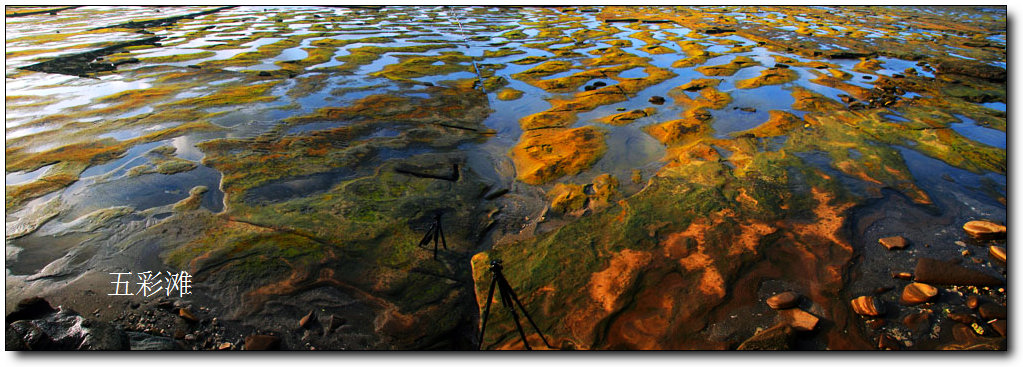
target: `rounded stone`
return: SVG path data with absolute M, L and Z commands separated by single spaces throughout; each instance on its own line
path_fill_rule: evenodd
M 938 289 L 932 286 L 926 284 L 914 282 L 906 286 L 903 291 L 901 298 L 902 302 L 909 305 L 913 305 L 928 302 L 938 294 Z
M 980 239 L 1000 238 L 1006 236 L 1006 227 L 990 221 L 984 220 L 977 220 L 968 222 L 963 225 L 963 229 L 971 236 Z
M 871 296 L 862 296 L 852 300 L 851 305 L 854 312 L 860 315 L 874 317 L 882 315 L 884 312 L 883 304 L 873 297 Z
M 788 291 L 769 297 L 766 301 L 767 305 L 773 309 L 785 309 L 795 307 L 799 303 L 801 296 L 797 292 Z
M 975 309 L 979 306 L 980 302 L 980 298 L 974 295 L 971 295 L 967 297 L 965 304 L 971 309 Z

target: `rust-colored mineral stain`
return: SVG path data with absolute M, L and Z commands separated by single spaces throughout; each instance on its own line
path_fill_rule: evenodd
M 626 249 L 611 258 L 609 266 L 604 270 L 592 274 L 587 288 L 592 299 L 605 311 L 609 313 L 616 309 L 621 295 L 628 290 L 635 278 L 637 272 L 650 263 L 652 257 L 650 253 Z

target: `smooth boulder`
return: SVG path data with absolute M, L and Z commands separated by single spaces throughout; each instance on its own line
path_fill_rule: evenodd
M 984 220 L 976 220 L 968 222 L 963 225 L 963 229 L 971 236 L 978 239 L 991 239 L 1004 238 L 1006 235 L 1006 227 L 990 221 Z
M 129 337 L 123 329 L 112 324 L 84 318 L 73 311 L 62 309 L 38 319 L 16 321 L 7 325 L 6 331 L 7 339 L 5 344 L 8 350 L 130 350 Z
M 881 316 L 884 312 L 883 304 L 872 296 L 862 296 L 852 300 L 851 305 L 854 312 L 860 315 L 872 317 Z
M 791 308 L 796 306 L 799 302 L 801 297 L 797 292 L 787 291 L 770 297 L 765 301 L 770 308 L 778 310 L 783 309 Z
M 935 297 L 938 293 L 938 289 L 927 284 L 913 282 L 904 288 L 901 296 L 901 300 L 904 304 L 913 305 L 924 303 L 929 301 Z

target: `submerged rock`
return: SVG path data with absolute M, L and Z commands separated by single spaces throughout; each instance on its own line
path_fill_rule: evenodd
M 999 277 L 975 270 L 970 269 L 954 263 L 928 258 L 922 258 L 918 260 L 914 273 L 914 280 L 922 283 L 948 285 L 989 286 L 1000 286 L 1005 284 L 1005 281 Z
M 912 313 L 903 318 L 903 324 L 916 334 L 921 334 L 929 328 L 932 312 L 930 309 L 925 309 L 918 312 Z
M 152 335 L 150 334 L 139 332 L 128 332 L 130 346 L 130 350 L 156 351 L 177 350 L 184 350 L 180 344 L 172 338 Z
M 246 337 L 244 347 L 245 350 L 277 350 L 281 349 L 281 341 L 280 337 L 269 335 L 264 335 L 254 334 Z
M 985 320 L 998 319 L 1005 319 L 1007 316 L 1007 307 L 993 303 L 989 302 L 982 305 L 978 307 L 978 312 L 981 317 Z

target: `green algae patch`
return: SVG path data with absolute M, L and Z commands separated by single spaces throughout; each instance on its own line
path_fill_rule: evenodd
M 169 106 L 181 106 L 205 108 L 216 107 L 254 103 L 263 103 L 275 101 L 278 97 L 267 94 L 272 88 L 281 83 L 280 80 L 246 85 L 238 85 L 224 88 L 211 94 L 205 96 L 182 99 L 169 104 Z
M 387 65 L 382 70 L 371 74 L 372 76 L 382 77 L 393 80 L 403 81 L 416 78 L 433 75 L 442 75 L 457 72 L 474 72 L 475 70 L 471 63 L 474 59 L 457 52 L 443 52 L 438 56 L 398 56 L 400 63 Z
M 695 68 L 695 70 L 707 76 L 732 76 L 739 70 L 743 68 L 758 65 L 760 63 L 747 56 L 738 56 L 728 63 L 726 64 L 710 66 L 702 66 Z
M 194 162 L 179 158 L 174 155 L 176 148 L 172 146 L 165 145 L 152 149 L 144 155 L 149 159 L 150 163 L 133 167 L 127 173 L 128 177 L 155 173 L 166 174 L 172 174 L 189 171 L 196 168 L 198 164 Z
M 738 136 L 746 134 L 751 134 L 760 138 L 783 136 L 787 135 L 794 129 L 803 127 L 805 123 L 802 119 L 788 112 L 776 110 L 771 110 L 767 121 L 752 129 L 740 132 L 733 133 L 733 136 Z
M 573 63 L 561 60 L 551 60 L 519 73 L 513 74 L 512 77 L 521 80 L 534 80 L 573 69 Z
M 873 73 L 878 70 L 882 68 L 881 62 L 876 59 L 868 59 L 864 58 L 852 68 L 855 71 L 866 73 Z
M 481 194 L 490 188 L 469 170 L 459 146 L 484 140 L 488 131 L 482 122 L 490 111 L 486 95 L 472 88 L 472 80 L 454 80 L 450 86 L 431 86 L 408 93 L 375 94 L 291 116 L 260 135 L 245 137 L 231 135 L 198 143 L 205 156 L 202 163 L 222 173 L 225 211 L 213 217 L 204 217 L 205 210 L 196 210 L 202 194 L 196 191 L 176 205 L 171 221 L 181 218 L 200 218 L 208 224 L 199 237 L 166 253 L 166 262 L 191 271 L 206 284 L 224 285 L 229 291 L 216 295 L 234 315 L 260 317 L 272 303 L 322 289 L 343 293 L 354 306 L 383 321 L 360 323 L 354 327 L 360 334 L 389 336 L 373 343 L 394 343 L 422 348 L 452 342 L 437 334 L 450 335 L 466 324 L 474 311 L 465 283 L 448 274 L 465 273 L 468 256 L 482 235 L 479 224 L 485 212 Z M 460 54 L 448 53 L 437 56 L 398 55 L 400 68 L 386 68 L 377 76 L 403 81 L 423 75 L 438 75 L 432 63 L 448 61 L 460 70 L 472 71 L 471 58 Z M 442 213 L 448 249 L 442 248 L 436 261 L 430 252 L 416 246 L 432 222 L 434 213 Z M 301 86 L 281 95 L 302 96 L 327 89 L 328 75 L 311 74 L 295 78 Z M 369 54 L 373 60 L 387 52 L 401 52 L 402 48 L 370 48 L 352 54 Z M 292 127 L 336 121 L 336 125 L 295 133 L 289 132 Z M 381 85 L 336 90 L 340 94 L 396 85 L 386 82 Z M 276 96 L 277 80 L 263 91 L 248 91 L 258 96 Z M 484 78 L 501 77 L 488 73 L 497 68 L 483 65 Z M 206 100 L 205 105 L 221 105 L 220 101 Z M 237 84 L 219 88 L 231 91 Z
M 524 51 L 509 47 L 503 47 L 495 51 L 485 50 L 483 54 L 483 58 L 496 58 L 522 54 L 526 53 Z
M 512 88 L 505 88 L 500 90 L 497 94 L 497 99 L 505 101 L 516 100 L 522 97 L 523 92 Z
M 501 34 L 500 36 L 511 40 L 521 40 L 530 37 L 520 30 L 515 29 L 517 30 L 512 30 Z
M 79 175 L 89 166 L 85 163 L 81 162 L 70 161 L 57 163 L 47 171 L 45 175 L 34 181 L 18 185 L 9 185 L 5 186 L 5 210 L 12 211 L 19 209 L 24 204 L 30 200 L 64 188 L 71 185 L 79 179 Z
M 795 100 L 791 108 L 804 111 L 825 112 L 835 110 L 844 109 L 844 106 L 838 102 L 824 96 L 820 94 L 801 87 L 792 87 L 792 95 Z
M 720 84 L 721 79 L 694 79 L 684 85 L 674 88 L 668 93 L 677 105 L 684 106 L 690 109 L 708 108 L 711 109 L 721 109 L 728 105 L 732 100 L 731 96 L 727 92 L 722 92 L 715 87 Z M 695 97 L 691 97 L 685 92 L 693 92 L 698 90 L 699 96 Z
M 472 258 L 478 294 L 485 294 L 485 263 L 492 259 L 503 259 L 506 275 L 555 348 L 565 349 L 644 348 L 675 348 L 696 343 L 703 348 L 721 348 L 725 346 L 696 335 L 706 324 L 714 308 L 723 303 L 732 283 L 746 264 L 756 262 L 758 250 L 785 236 L 801 237 L 802 228 L 790 228 L 780 235 L 778 229 L 761 222 L 743 220 L 731 211 L 743 213 L 747 210 L 739 202 L 723 196 L 721 191 L 673 177 L 657 177 L 640 193 L 551 232 L 523 242 L 499 246 Z M 622 317 L 644 323 L 643 315 L 633 312 L 632 304 L 654 305 L 663 314 L 651 324 L 659 326 L 645 329 L 649 336 L 634 336 L 624 329 L 610 334 L 602 333 L 608 324 L 614 325 Z M 514 327 L 508 315 L 492 312 L 484 345 L 488 349 L 516 348 Z M 832 263 L 814 261 L 814 271 L 826 272 Z M 814 240 L 822 246 L 838 250 L 843 245 Z M 668 325 L 657 321 L 661 319 L 688 320 Z M 756 186 L 758 181 L 741 184 L 745 189 Z M 829 207 L 828 199 L 820 199 L 820 206 Z M 822 217 L 830 212 L 818 210 Z M 568 308 L 556 305 L 575 305 Z
M 526 65 L 533 64 L 549 60 L 547 56 L 528 56 L 511 62 L 511 63 L 521 65 Z
M 196 186 L 189 190 L 189 196 L 186 198 L 176 203 L 172 207 L 174 211 L 186 211 L 195 210 L 199 208 L 201 204 L 201 200 L 203 196 L 209 189 L 205 186 Z
M 548 194 L 551 204 L 550 203 L 551 210 L 557 213 L 565 213 L 577 211 L 584 208 L 588 200 L 587 196 L 584 192 L 583 185 L 558 183 L 554 187 Z
M 767 85 L 785 84 L 797 80 L 799 76 L 797 72 L 788 68 L 781 68 L 773 67 L 762 71 L 760 75 L 755 78 L 737 81 L 735 84 L 738 89 L 749 89 Z
M 628 111 L 603 117 L 597 120 L 600 122 L 613 125 L 622 125 L 629 124 L 639 119 L 650 116 L 656 113 L 656 108 L 650 107 L 647 108 Z
M 349 55 L 338 56 L 334 59 L 344 63 L 341 65 L 324 69 L 329 70 L 351 72 L 356 70 L 361 66 L 370 64 L 384 55 L 388 53 L 420 53 L 435 49 L 454 48 L 455 46 L 451 44 L 428 44 L 426 45 L 421 45 L 397 47 L 375 46 L 365 46 L 349 49 Z

